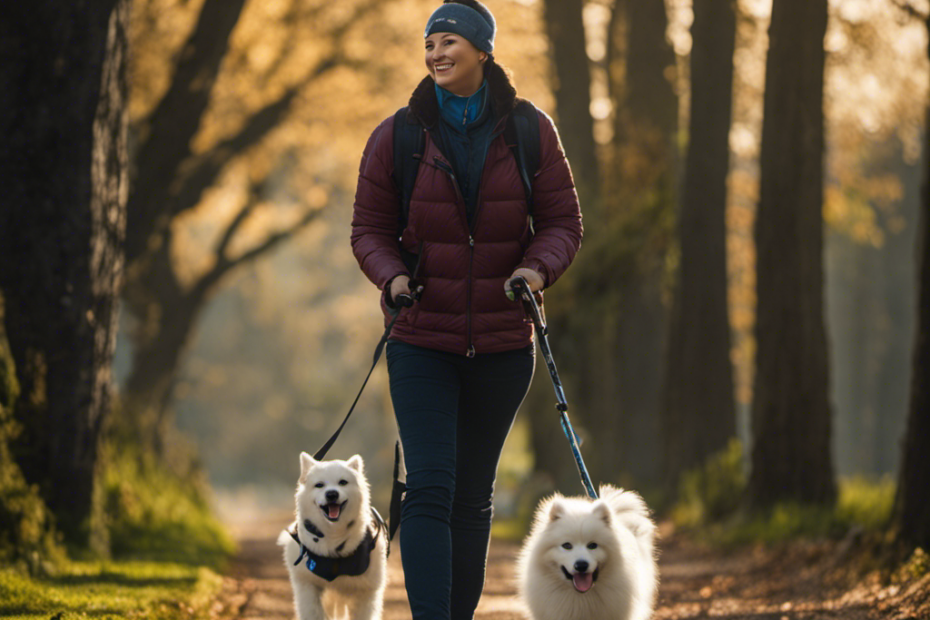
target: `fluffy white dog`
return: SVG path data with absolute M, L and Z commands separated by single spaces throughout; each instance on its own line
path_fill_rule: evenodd
M 278 542 L 284 549 L 284 560 L 290 575 L 297 615 L 300 620 L 333 620 L 337 618 L 350 618 L 354 620 L 381 620 L 384 590 L 386 583 L 387 534 L 383 522 L 370 505 L 370 492 L 361 457 L 357 455 L 347 460 L 317 461 L 305 452 L 300 455 L 301 471 L 296 494 L 296 521 L 279 535 Z
M 654 550 L 655 527 L 645 503 L 638 494 L 602 484 L 597 500 L 556 495 L 540 502 L 531 532 L 524 544 L 518 566 L 520 595 L 534 620 L 647 620 L 653 611 L 657 582 L 657 571 Z

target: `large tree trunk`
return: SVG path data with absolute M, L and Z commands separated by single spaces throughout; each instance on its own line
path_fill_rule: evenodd
M 928 106 L 923 159 L 924 165 L 924 179 L 919 248 L 919 303 L 911 385 L 911 400 L 896 502 L 896 515 L 898 526 L 898 539 L 910 547 L 930 548 L 930 461 L 927 457 L 930 446 L 930 352 L 930 231 L 930 168 L 930 106 Z M 927 18 L 927 29 L 930 34 L 930 17 Z
M 555 76 L 553 87 L 556 100 L 556 113 L 561 139 L 572 167 L 573 174 L 580 197 L 584 201 L 593 199 L 598 189 L 598 164 L 593 129 L 593 119 L 590 113 L 590 96 L 591 80 L 582 15 L 583 0 L 545 0 L 544 5 L 545 24 L 550 43 Z
M 668 23 L 664 0 L 618 0 L 613 10 L 608 39 L 608 70 L 614 113 L 614 138 L 604 170 L 599 199 L 585 211 L 586 243 L 569 278 L 576 287 L 572 297 L 553 299 L 552 340 L 557 350 L 580 430 L 596 429 L 598 439 L 583 448 L 593 478 L 613 481 L 634 478 L 640 483 L 658 481 L 659 409 L 667 319 L 664 297 L 666 255 L 670 247 L 670 224 L 674 208 L 675 166 L 675 140 L 678 103 L 670 77 L 675 68 L 675 55 L 665 35 Z M 571 457 L 550 456 L 557 430 L 534 437 L 538 471 L 542 462 L 571 463 Z M 565 467 L 548 470 L 561 483 L 565 478 Z M 583 30 L 573 29 L 576 49 L 583 45 Z
M 609 360 L 595 360 L 586 374 L 596 382 L 598 401 L 591 405 L 610 448 L 601 451 L 601 469 L 615 476 L 622 471 L 643 482 L 656 482 L 659 476 L 661 394 L 668 323 L 666 261 L 671 245 L 671 223 L 674 217 L 678 157 L 676 145 L 678 101 L 674 88 L 676 57 L 666 34 L 668 22 L 664 0 L 619 0 L 615 6 L 608 39 L 610 90 L 615 110 L 610 177 L 605 184 L 603 229 L 608 235 L 592 234 L 593 245 L 606 244 L 608 248 L 627 247 L 628 255 L 608 249 L 606 260 L 592 267 L 610 279 L 606 286 L 615 304 L 597 319 L 605 329 L 594 329 L 593 338 L 605 340 Z
M 825 504 L 834 500 L 836 492 L 831 456 L 827 350 L 823 306 L 823 200 L 822 173 L 824 141 L 823 78 L 825 55 L 823 43 L 827 21 L 827 0 L 774 0 L 767 65 L 762 143 L 760 200 L 755 231 L 757 250 L 757 348 L 753 411 L 753 443 L 749 498 L 753 506 L 764 507 L 780 500 Z
M 14 62 L 3 63 L 0 108 L 5 123 L 0 182 L 4 189 L 4 205 L 0 213 L 0 283 L 5 301 L 6 330 L 23 396 L 17 403 L 17 415 L 26 429 L 20 439 L 19 461 L 28 480 L 38 485 L 67 540 L 78 545 L 95 544 L 92 525 L 99 436 L 110 406 L 111 364 L 116 334 L 117 298 L 122 272 L 127 187 L 126 72 L 128 0 L 73 4 L 44 1 L 10 5 L 13 18 L 2 21 L 4 46 L 18 53 Z
M 663 413 L 665 475 L 669 484 L 675 485 L 681 473 L 703 463 L 708 456 L 725 448 L 730 438 L 736 435 L 736 419 L 730 349 L 726 252 L 726 211 L 732 95 L 733 64 L 736 30 L 734 3 L 730 0 L 695 0 L 692 30 L 690 128 L 678 228 L 681 256 L 668 348 L 666 403 Z

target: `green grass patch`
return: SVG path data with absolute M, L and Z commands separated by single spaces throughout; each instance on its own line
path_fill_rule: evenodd
M 222 584 L 222 579 L 210 569 L 180 564 L 141 562 L 68 562 L 53 576 L 32 578 L 14 570 L 0 570 L 0 617 L 29 619 L 58 620 L 129 618 L 144 618 L 154 620 L 170 620 L 207 618 Z
M 672 510 L 672 518 L 676 525 L 692 528 L 719 521 L 734 513 L 739 509 L 747 482 L 743 458 L 742 443 L 737 439 L 732 439 L 726 448 L 708 459 L 704 466 L 683 474 L 679 485 L 678 500 Z
M 208 500 L 208 488 L 205 482 L 192 475 L 182 479 L 140 451 L 128 447 L 110 452 L 104 481 L 105 495 L 105 507 L 110 535 L 112 552 L 115 558 L 173 562 L 221 568 L 223 563 L 235 550 L 235 544 L 213 513 Z
M 727 546 L 755 543 L 776 544 L 799 538 L 804 539 L 842 538 L 854 529 L 871 534 L 880 534 L 886 531 L 892 515 L 895 490 L 894 482 L 888 478 L 874 482 L 862 477 L 840 479 L 838 500 L 834 506 L 814 506 L 791 503 L 780 503 L 764 513 L 748 514 L 741 511 L 724 520 L 701 525 L 697 529 L 711 542 Z

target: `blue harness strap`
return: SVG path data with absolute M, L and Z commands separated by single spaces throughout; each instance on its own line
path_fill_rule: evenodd
M 372 515 L 375 520 L 374 533 L 371 528 L 367 529 L 365 537 L 356 550 L 350 556 L 323 556 L 315 554 L 300 540 L 298 532 L 299 525 L 296 521 L 287 532 L 300 547 L 300 555 L 294 563 L 295 567 L 304 562 L 308 570 L 317 576 L 331 582 L 340 576 L 358 576 L 364 574 L 370 566 L 371 555 L 382 532 L 387 530 L 387 526 L 376 509 L 372 508 Z

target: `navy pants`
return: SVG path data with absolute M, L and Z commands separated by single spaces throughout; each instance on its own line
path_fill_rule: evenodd
M 402 508 L 400 543 L 406 588 L 414 620 L 471 620 L 483 590 L 492 514 L 492 494 L 502 447 L 532 380 L 535 364 L 534 347 L 500 353 L 477 355 L 474 359 L 391 340 L 386 347 L 391 394 L 404 451 L 408 488 Z

